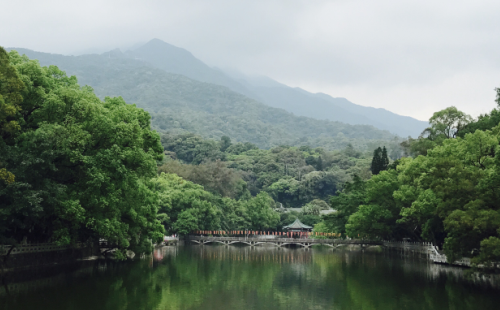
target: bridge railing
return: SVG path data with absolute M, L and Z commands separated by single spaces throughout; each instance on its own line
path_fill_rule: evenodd
M 86 246 L 85 244 L 79 243 L 70 247 L 66 245 L 59 245 L 52 243 L 42 243 L 40 244 L 30 244 L 16 245 L 10 252 L 11 255 L 19 254 L 32 253 L 43 252 L 58 251 L 65 250 L 73 248 L 81 248 Z M 6 255 L 12 247 L 12 245 L 0 245 L 0 255 Z
M 279 237 L 271 239 L 271 238 L 245 237 L 220 237 L 198 236 L 186 236 L 187 240 L 206 241 L 218 241 L 225 242 L 223 241 L 236 242 L 267 242 L 294 243 L 298 243 L 333 244 L 366 244 L 381 245 L 383 241 L 376 241 L 357 239 L 345 240 L 347 239 L 324 239 L 302 238 L 287 238 Z

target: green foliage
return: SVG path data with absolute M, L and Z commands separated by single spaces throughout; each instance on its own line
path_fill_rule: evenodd
M 313 238 L 316 239 L 325 239 L 330 238 L 330 237 L 319 234 L 322 233 L 331 233 L 333 232 L 329 226 L 324 223 L 326 222 L 323 221 L 315 224 L 314 224 L 312 233 L 313 231 Z M 315 234 L 318 233 L 318 235 Z
M 228 136 L 222 136 L 220 142 L 220 151 L 223 152 L 224 152 L 232 145 L 231 140 Z
M 374 150 L 371 166 L 371 171 L 373 175 L 377 175 L 378 174 L 382 171 L 387 170 L 389 165 L 389 161 L 386 149 L 384 145 L 383 149 L 379 147 L 378 148 Z
M 350 145 L 341 151 L 326 151 L 322 148 L 312 149 L 307 146 L 299 147 L 281 146 L 266 150 L 261 150 L 251 143 L 238 143 L 228 146 L 225 152 L 221 152 L 213 140 L 205 140 L 198 136 L 192 135 L 164 135 L 162 139 L 166 154 L 171 158 L 177 159 L 199 166 L 185 165 L 175 161 L 166 161 L 159 171 L 177 174 L 188 180 L 204 186 L 208 190 L 226 197 L 239 198 L 247 195 L 247 189 L 254 196 L 264 190 L 271 195 L 273 199 L 287 207 L 300 207 L 315 199 L 327 200 L 347 181 L 354 175 L 359 175 L 365 179 L 370 177 L 368 154 L 357 151 Z M 212 152 L 196 152 L 200 149 L 207 149 L 210 145 Z
M 157 197 L 151 189 L 150 179 L 156 175 L 156 160 L 163 158 L 159 135 L 150 130 L 150 118 L 148 113 L 131 105 L 126 104 L 122 98 L 106 98 L 103 102 L 94 95 L 91 88 L 79 86 L 75 77 L 69 77 L 55 66 L 42 67 L 35 61 L 11 52 L 9 56 L 11 63 L 25 86 L 21 93 L 23 99 L 20 103 L 19 131 L 15 140 L 8 141 L 1 159 L 7 169 L 16 175 L 16 181 L 6 185 L 0 185 L 0 234 L 2 239 L 17 243 L 26 237 L 29 241 L 51 241 L 63 244 L 92 241 L 104 238 L 122 248 L 130 247 L 140 252 L 146 250 L 144 245 L 162 239 L 163 228 L 157 218 Z
M 169 216 L 163 216 L 165 228 L 168 233 L 188 234 L 196 230 L 241 230 L 245 229 L 262 230 L 276 227 L 280 218 L 279 214 L 273 210 L 275 204 L 271 197 L 264 192 L 246 200 L 237 200 L 225 197 L 221 197 L 204 190 L 202 186 L 186 180 L 174 174 L 161 173 L 158 177 L 153 180 L 155 192 L 160 196 L 160 217 L 164 214 Z
M 351 214 L 345 227 L 348 234 L 354 236 L 358 235 L 373 238 L 426 240 L 443 247 L 450 262 L 463 257 L 472 257 L 475 265 L 491 266 L 492 262 L 500 260 L 499 252 L 500 224 L 500 191 L 500 149 L 499 145 L 500 127 L 495 127 L 491 130 L 478 130 L 457 138 L 453 137 L 467 117 L 453 110 L 448 109 L 442 113 L 435 113 L 434 124 L 442 140 L 427 151 L 427 156 L 419 156 L 415 158 L 402 158 L 388 170 L 374 176 L 365 183 L 365 188 L 355 192 L 349 185 L 336 197 L 331 200 L 338 212 L 324 217 L 324 222 L 327 227 L 335 228 L 342 218 L 345 209 L 349 209 Z M 455 118 L 448 115 L 461 116 Z
M 336 232 L 345 234 L 345 226 L 347 223 L 350 216 L 357 211 L 359 206 L 365 202 L 366 192 L 366 182 L 357 176 L 355 176 L 352 182 L 347 182 L 344 186 L 343 190 L 338 192 L 336 196 L 333 196 L 330 200 L 330 206 L 337 212 L 323 216 L 323 220 L 330 232 Z
M 239 199 L 247 199 L 250 195 L 246 183 L 242 178 L 241 173 L 230 168 L 228 168 L 226 163 L 221 161 L 213 161 L 205 162 L 199 165 L 192 165 L 184 164 L 178 161 L 173 160 L 169 160 L 158 167 L 158 172 L 170 173 L 174 173 L 186 180 L 190 181 L 203 186 L 205 190 L 221 196 Z
M 223 159 L 225 158 L 225 153 L 221 152 L 220 148 L 214 140 L 206 140 L 193 134 L 183 134 L 178 136 L 164 135 L 162 137 L 162 144 L 165 150 L 175 153 L 176 158 L 187 163 L 199 164 L 205 161 L 213 161 Z
M 11 136 L 20 129 L 19 118 L 21 110 L 21 106 L 23 99 L 21 92 L 25 88 L 24 84 L 18 75 L 14 66 L 10 63 L 9 56 L 4 48 L 0 47 L 0 137 L 2 141 L 13 137 Z
M 270 228 L 275 228 L 279 222 L 280 218 L 279 214 L 273 210 L 275 204 L 272 198 L 265 192 L 261 192 L 256 196 L 252 198 L 246 202 L 247 213 L 249 217 L 251 224 L 251 229 L 256 230 L 266 230 Z
M 327 210 L 329 209 L 329 205 L 324 201 L 319 199 L 315 199 L 313 200 L 302 207 L 302 212 L 305 214 L 315 215 L 319 215 L 321 210 Z
M 442 145 L 445 140 L 459 136 L 463 137 L 467 132 L 472 133 L 479 127 L 486 127 L 484 126 L 475 126 L 470 116 L 452 106 L 443 110 L 434 113 L 432 117 L 429 120 L 430 127 L 426 128 L 422 133 L 418 139 L 414 139 L 410 138 L 402 143 L 401 144 L 407 155 L 415 156 L 422 155 L 427 155 L 428 151 L 439 145 Z M 490 129 L 498 124 L 498 123 L 489 128 L 484 129 Z
M 384 171 L 379 174 L 372 177 L 366 184 L 364 204 L 360 205 L 358 210 L 350 216 L 346 225 L 346 233 L 350 236 L 367 236 L 371 238 L 383 238 L 388 239 L 394 237 L 402 237 L 399 233 L 400 229 L 396 222 L 399 217 L 401 207 L 392 197 L 394 191 L 397 190 L 399 185 L 397 172 L 393 170 Z
M 473 133 L 477 130 L 485 131 L 486 130 L 491 130 L 500 124 L 500 110 L 497 108 L 492 110 L 489 114 L 480 115 L 477 120 L 473 121 L 469 123 L 459 131 L 458 130 L 457 136 L 463 138 L 469 133 Z M 499 107 L 500 105 L 500 88 L 496 88 L 496 102 Z
M 205 191 L 202 186 L 189 182 L 174 174 L 169 174 L 161 173 L 158 177 L 153 180 L 155 192 L 159 194 L 161 203 L 159 209 L 159 214 L 168 214 L 168 219 L 165 220 L 165 229 L 169 234 L 174 233 L 186 234 L 196 230 L 215 230 L 220 229 L 220 210 L 215 203 L 215 197 L 210 193 Z
M 463 112 L 458 110 L 456 107 L 452 106 L 442 110 L 434 113 L 432 117 L 429 119 L 430 127 L 424 130 L 423 134 L 428 136 L 432 140 L 443 139 L 448 139 L 456 137 L 457 133 L 473 120 L 471 117 Z
M 18 75 L 15 68 L 10 63 L 9 57 L 6 51 L 0 46 L 0 181 L 9 184 L 15 182 L 15 176 L 5 168 L 3 162 L 6 159 L 1 155 L 6 153 L 6 143 L 12 142 L 12 140 L 16 135 L 20 128 L 19 121 L 21 109 L 22 97 L 21 93 L 24 88 L 24 84 Z

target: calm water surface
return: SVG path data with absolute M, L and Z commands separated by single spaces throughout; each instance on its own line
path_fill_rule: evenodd
M 424 261 L 387 254 L 326 249 L 287 249 L 213 246 L 193 246 L 189 247 L 168 247 L 156 251 L 152 257 L 134 262 L 109 262 L 97 261 L 68 266 L 59 266 L 42 270 L 9 274 L 0 287 L 0 309 L 35 309 L 39 310 L 98 309 L 198 309 L 202 310 L 247 309 L 297 310 L 312 309 L 406 309 L 500 309 L 500 284 L 497 278 L 465 278 L 463 269 L 430 264 Z

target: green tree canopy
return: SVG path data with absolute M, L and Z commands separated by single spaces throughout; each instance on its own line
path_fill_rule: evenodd
M 374 150 L 371 166 L 371 170 L 373 175 L 376 175 L 383 171 L 387 170 L 389 165 L 389 161 L 386 148 L 385 149 L 385 145 L 383 148 L 378 147 L 378 148 Z
M 99 100 L 89 87 L 80 87 L 75 77 L 69 77 L 55 66 L 42 67 L 36 62 L 11 51 L 9 59 L 23 83 L 19 113 L 19 132 L 16 138 L 8 143 L 2 160 L 7 169 L 16 175 L 16 181 L 7 185 L 0 185 L 0 233 L 3 238 L 17 243 L 24 238 L 33 241 L 51 241 L 67 244 L 104 238 L 122 248 L 131 247 L 144 250 L 152 241 L 161 240 L 163 229 L 156 217 L 157 209 L 157 196 L 151 189 L 150 179 L 156 175 L 156 161 L 163 158 L 159 135 L 150 129 L 150 118 L 148 113 L 124 102 L 122 98 L 107 98 L 103 101 Z
M 13 139 L 20 128 L 19 122 L 22 100 L 23 99 L 21 93 L 24 88 L 24 84 L 19 77 L 15 68 L 11 64 L 7 53 L 4 48 L 0 47 L 0 182 L 11 183 L 15 181 L 15 176 L 5 168 L 3 163 L 4 159 L 2 154 L 6 155 L 6 143 L 9 143 Z

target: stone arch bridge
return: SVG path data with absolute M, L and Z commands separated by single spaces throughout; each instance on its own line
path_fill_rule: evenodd
M 294 245 L 301 246 L 305 248 L 318 244 L 319 245 L 323 245 L 335 248 L 341 245 L 359 245 L 363 247 L 375 245 L 383 245 L 383 241 L 376 241 L 357 239 L 350 240 L 340 239 L 320 239 L 298 238 L 269 238 L 247 237 L 219 237 L 197 236 L 187 236 L 185 240 L 202 245 L 212 243 L 220 243 L 225 245 L 240 244 L 245 244 L 251 246 L 266 244 L 272 245 L 280 247 L 290 245 Z

